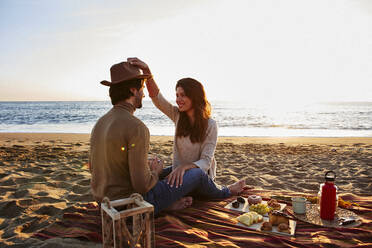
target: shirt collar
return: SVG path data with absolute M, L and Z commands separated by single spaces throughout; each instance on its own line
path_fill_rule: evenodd
M 131 113 L 132 114 L 133 114 L 136 108 L 131 104 L 126 102 L 122 102 L 124 103 L 120 103 L 113 106 L 113 108 L 117 109 L 118 108 L 124 109 Z

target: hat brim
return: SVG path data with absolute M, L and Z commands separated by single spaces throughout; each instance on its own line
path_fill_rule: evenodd
M 145 79 L 150 78 L 153 76 L 150 74 L 141 74 L 143 75 L 138 75 L 134 77 L 119 81 L 115 82 L 111 82 L 106 80 L 104 80 L 100 82 L 101 84 L 106 86 L 110 86 L 120 83 L 128 81 L 134 79 Z

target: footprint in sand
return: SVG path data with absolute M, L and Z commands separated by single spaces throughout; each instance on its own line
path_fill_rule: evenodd
M 0 173 L 0 180 L 5 177 L 9 175 L 10 174 L 4 173 Z
M 52 166 L 50 163 L 46 164 L 38 163 L 36 163 L 36 166 L 44 168 L 48 168 Z
M 50 193 L 43 191 L 38 192 L 36 195 L 41 196 L 48 196 L 49 194 Z
M 39 229 L 39 227 L 35 228 L 40 223 L 38 223 L 41 218 L 39 217 L 27 217 L 25 218 L 20 218 L 17 220 L 21 223 L 24 222 L 24 224 L 18 226 L 15 230 L 16 233 L 31 233 Z M 35 222 L 37 223 L 35 226 Z
M 4 220 L 0 225 L 0 230 L 2 230 L 10 225 L 10 221 L 12 220 L 9 219 L 4 219 Z
M 263 186 L 264 184 L 263 180 L 260 179 L 256 177 L 255 178 L 247 177 L 246 181 L 248 185 Z
M 4 186 L 12 186 L 16 185 L 16 184 L 13 179 L 9 179 L 3 182 L 1 182 L 1 185 Z
M 372 191 L 372 183 L 368 183 L 366 187 L 366 190 L 370 192 Z
M 51 152 L 65 151 L 65 149 L 60 147 L 54 147 L 50 149 L 53 151 Z
M 77 194 L 70 194 L 65 198 L 70 202 L 81 202 L 81 195 Z
M 45 184 L 49 187 L 58 188 L 67 189 L 67 190 L 71 188 L 72 185 L 69 183 L 67 183 L 64 181 L 57 182 L 53 181 L 52 182 L 48 182 Z
M 47 226 L 50 225 L 50 221 L 49 220 L 45 221 L 46 220 L 45 216 L 40 216 L 30 217 L 28 216 L 19 220 L 22 224 L 22 221 L 24 224 L 18 226 L 15 230 L 18 233 L 33 233 L 37 231 L 42 229 Z
M 43 215 L 54 216 L 58 214 L 58 213 L 62 210 L 53 206 L 44 206 L 40 207 L 37 211 L 36 209 L 35 213 Z
M 16 171 L 27 172 L 29 172 L 35 174 L 41 174 L 43 170 L 42 168 L 33 167 L 30 167 L 26 168 L 20 168 Z
M 90 190 L 90 187 L 85 186 L 75 185 L 74 187 L 73 185 L 72 191 L 77 194 L 81 194 L 85 193 Z
M 23 198 L 28 195 L 29 195 L 29 190 L 25 189 L 21 190 L 18 190 L 11 195 L 11 198 Z
M 310 190 L 315 192 L 318 188 L 319 190 L 319 184 L 317 183 L 313 183 L 307 182 L 305 183 L 298 183 L 296 184 L 296 188 L 301 189 L 305 189 Z
M 64 174 L 60 174 L 56 176 L 55 176 L 51 178 L 57 181 L 65 181 L 69 179 L 71 177 L 66 173 L 62 173 Z
M 25 148 L 25 146 L 19 145 L 14 145 L 11 147 L 16 148 Z
M 46 174 L 49 175 L 54 172 L 54 171 L 50 169 L 46 169 L 42 171 L 42 174 Z
M 298 178 L 305 178 L 310 175 L 309 174 L 309 173 L 300 172 L 296 172 L 295 177 Z
M 31 182 L 36 183 L 46 182 L 48 180 L 43 176 L 37 176 L 33 178 L 32 177 Z
M 79 198 L 81 202 L 90 202 L 95 201 L 93 198 L 92 194 L 90 192 L 88 193 L 83 195 Z
M 2 239 L 7 239 L 12 237 L 15 236 L 14 228 L 10 227 L 9 227 L 4 230 L 2 235 L 1 236 Z
M 12 201 L 1 202 L 0 205 L 0 217 L 3 218 L 13 218 L 18 216 L 26 209 L 18 205 L 16 200 L 12 200 Z
M 40 203 L 54 203 L 65 202 L 65 199 L 62 197 L 57 199 L 57 198 L 50 197 L 46 196 L 43 196 L 35 199 Z
M 26 208 L 32 205 L 35 205 L 40 203 L 35 199 L 20 199 L 22 200 L 18 200 L 18 204 L 20 207 L 24 207 Z
M 78 185 L 85 186 L 89 186 L 90 184 L 90 179 L 83 179 L 85 180 L 81 180 L 77 182 Z

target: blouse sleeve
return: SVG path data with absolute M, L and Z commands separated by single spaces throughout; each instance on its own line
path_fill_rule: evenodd
M 214 154 L 216 148 L 217 140 L 217 136 L 218 130 L 217 123 L 212 119 L 210 119 L 205 140 L 204 141 L 201 146 L 201 152 L 200 159 L 197 161 L 193 162 L 193 163 L 204 171 L 207 172 L 211 165 Z
M 158 95 L 151 98 L 155 106 L 166 115 L 167 115 L 175 124 L 179 115 L 179 111 L 177 107 L 173 105 L 164 98 L 160 92 L 157 94 Z

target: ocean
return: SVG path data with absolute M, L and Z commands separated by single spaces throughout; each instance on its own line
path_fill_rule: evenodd
M 215 101 L 211 102 L 212 108 L 212 116 L 217 122 L 219 127 L 218 132 L 219 136 L 263 137 L 372 137 L 372 102 L 364 102 L 318 103 L 290 106 L 254 105 L 230 102 Z M 36 102 L 0 102 L 0 132 L 34 132 L 57 133 L 90 133 L 96 121 L 113 106 L 109 101 L 70 101 Z M 136 110 L 135 115 L 145 123 L 150 130 L 151 135 L 174 135 L 174 124 L 149 101 L 144 101 L 142 108 Z

